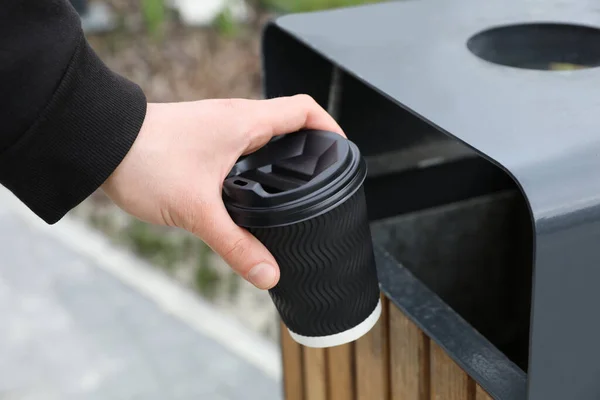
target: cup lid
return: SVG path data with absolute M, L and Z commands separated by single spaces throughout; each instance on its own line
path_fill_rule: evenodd
M 269 227 L 286 225 L 315 217 L 338 205 L 350 196 L 360 187 L 366 175 L 366 165 L 356 145 L 342 136 L 332 132 L 316 130 L 305 130 L 279 137 L 255 152 L 242 158 L 236 163 L 223 184 L 223 199 L 226 207 L 233 220 L 240 226 L 251 227 Z

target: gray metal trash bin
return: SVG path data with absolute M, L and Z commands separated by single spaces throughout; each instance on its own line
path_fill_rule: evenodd
M 600 14 L 594 2 L 534 1 L 425 0 L 396 2 L 279 18 L 266 29 L 264 39 L 265 95 L 272 97 L 306 92 L 331 111 L 368 160 L 370 171 L 365 188 L 378 254 L 381 286 L 388 297 L 495 399 L 597 399 L 600 395 L 598 348 L 600 321 L 596 316 L 600 298 L 600 212 L 600 90 L 600 45 Z M 440 313 L 430 307 L 440 301 L 450 308 Z M 415 292 L 406 279 L 420 286 Z M 432 304 L 424 295 L 437 297 Z

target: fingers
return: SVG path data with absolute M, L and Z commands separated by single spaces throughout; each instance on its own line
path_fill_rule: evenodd
M 207 217 L 203 223 L 202 232 L 194 232 L 199 236 L 216 252 L 224 259 L 231 268 L 259 289 L 269 289 L 276 285 L 280 277 L 279 269 L 275 260 L 268 250 L 252 235 L 247 231 L 239 227 L 233 222 L 225 209 L 223 205 L 215 205 L 206 213 Z
M 297 96 L 274 98 L 275 99 L 253 101 L 253 104 L 248 111 L 252 114 L 252 118 L 257 121 L 256 128 L 251 133 L 253 137 L 247 151 L 251 152 L 255 150 L 268 142 L 272 137 L 295 132 L 302 129 L 314 129 L 330 131 L 337 133 L 345 137 L 344 132 L 331 115 L 325 110 L 311 97 L 307 95 L 295 95 Z
M 281 135 L 294 132 L 301 129 L 314 129 L 325 130 L 335 132 L 345 136 L 344 132 L 331 115 L 326 111 L 311 97 L 307 95 L 295 95 L 297 96 L 275 98 L 261 101 L 260 106 L 262 109 L 261 115 L 265 123 L 268 123 L 272 131 L 273 136 Z
M 261 147 L 275 136 L 291 133 L 304 129 L 315 129 L 335 132 L 345 137 L 341 128 L 331 116 L 315 101 L 308 95 L 296 95 L 298 96 L 276 98 L 269 100 L 229 100 L 216 103 L 220 106 L 226 105 L 229 112 L 233 111 L 237 120 L 242 120 L 248 129 L 243 132 L 248 135 L 241 145 L 243 153 L 249 153 Z M 276 261 L 267 249 L 252 234 L 236 225 L 231 219 L 221 201 L 213 203 L 203 214 L 202 221 L 195 221 L 200 232 L 193 232 L 201 238 L 216 252 L 240 275 L 261 289 L 269 289 L 277 284 L 280 274 Z

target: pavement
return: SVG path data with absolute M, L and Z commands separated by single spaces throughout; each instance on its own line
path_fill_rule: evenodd
M 281 396 L 279 353 L 276 345 L 263 339 L 234 320 L 228 318 L 192 293 L 134 257 L 115 248 L 103 237 L 70 218 L 48 227 L 15 200 L 11 194 L 0 188 L 0 400 L 131 400 L 244 399 L 279 400 Z

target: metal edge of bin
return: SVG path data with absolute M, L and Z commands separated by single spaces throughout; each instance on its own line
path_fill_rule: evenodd
M 526 400 L 527 378 L 525 373 L 454 311 L 441 299 L 416 278 L 391 255 L 375 243 L 374 246 L 379 278 L 382 290 L 391 302 L 400 309 L 426 334 L 448 353 L 464 371 L 483 387 L 495 400 Z
M 308 93 L 324 106 L 330 71 L 311 71 L 315 79 L 308 85 L 282 85 L 283 81 L 293 79 L 293 67 L 283 76 L 274 67 L 276 36 L 283 32 L 308 51 L 301 56 L 315 54 L 381 93 L 401 108 L 423 119 L 440 131 L 460 141 L 503 170 L 515 181 L 530 209 L 534 233 L 532 261 L 534 265 L 528 381 L 528 400 L 546 400 L 570 398 L 593 399 L 600 393 L 597 377 L 600 371 L 594 346 L 600 336 L 600 321 L 595 317 L 600 299 L 597 283 L 600 279 L 600 269 L 594 268 L 600 261 L 600 181 L 597 177 L 600 170 L 600 141 L 597 134 L 599 101 L 594 83 L 600 79 L 599 68 L 570 72 L 525 71 L 493 65 L 478 59 L 466 50 L 466 40 L 489 27 L 509 24 L 542 22 L 571 23 L 600 28 L 600 15 L 592 4 L 566 3 L 560 0 L 540 2 L 458 0 L 453 2 L 431 1 L 394 2 L 354 8 L 280 17 L 266 27 L 263 38 L 266 97 Z M 397 38 L 411 37 L 403 42 Z

